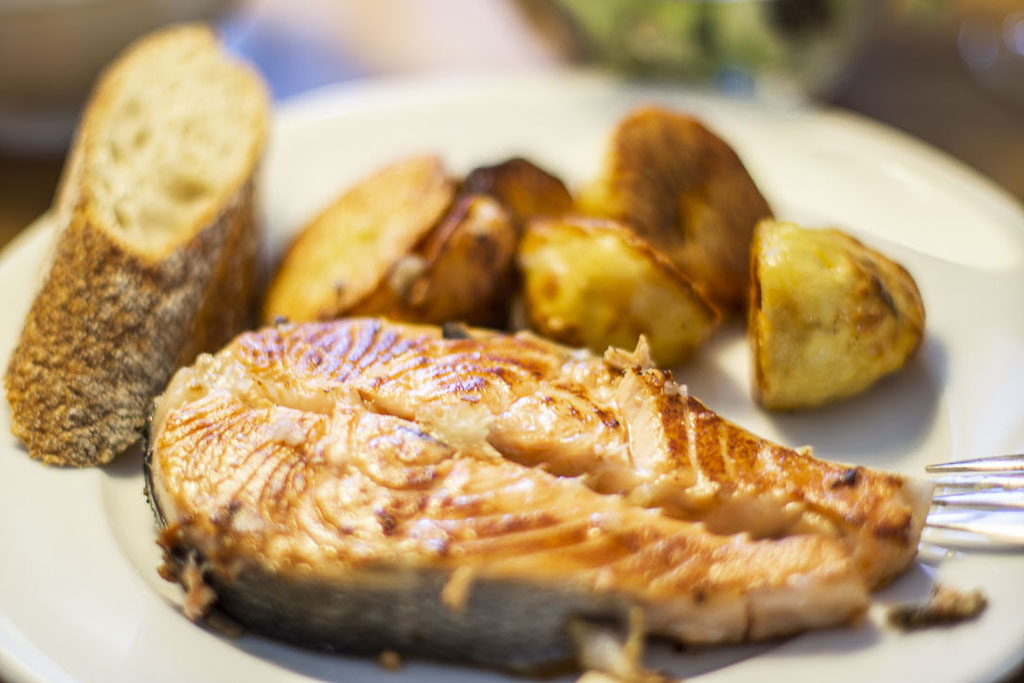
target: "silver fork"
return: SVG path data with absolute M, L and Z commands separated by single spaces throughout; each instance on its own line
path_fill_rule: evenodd
M 927 472 L 941 475 L 932 480 L 936 487 L 936 493 L 933 497 L 933 508 L 929 513 L 926 524 L 931 528 L 969 535 L 1005 546 L 1024 546 L 1024 454 L 1006 455 L 935 464 L 926 467 Z M 946 538 L 939 545 L 960 545 L 956 538 Z

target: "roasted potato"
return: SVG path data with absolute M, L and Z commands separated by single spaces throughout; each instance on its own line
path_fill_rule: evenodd
M 485 195 L 473 194 L 459 197 L 447 215 L 429 235 L 419 249 L 396 262 L 376 292 L 352 309 L 353 315 L 386 315 L 395 319 L 420 322 L 460 321 L 478 325 L 503 326 L 507 318 L 507 310 L 513 287 L 512 280 L 517 233 L 508 213 L 497 200 Z
M 447 175 L 440 160 L 434 156 L 417 156 L 387 167 L 352 187 L 309 224 L 291 245 L 270 285 L 264 304 L 263 319 L 268 323 L 280 316 L 296 321 L 331 318 L 346 313 L 378 288 L 397 263 L 412 252 L 439 222 L 451 205 L 455 194 L 455 184 Z
M 588 347 L 596 352 L 602 352 L 610 346 L 633 349 L 641 333 L 647 337 L 653 359 L 662 367 L 675 365 L 685 360 L 705 339 L 718 321 L 718 314 L 693 285 L 673 264 L 623 224 L 609 220 L 567 216 L 560 218 L 534 221 L 529 224 L 519 246 L 517 259 L 522 277 L 525 314 L 530 326 L 543 335 L 568 344 Z
M 476 168 L 463 181 L 463 192 L 492 195 L 507 208 L 517 226 L 522 227 L 531 219 L 545 216 L 556 217 L 568 212 L 572 208 L 573 200 L 564 183 L 558 178 L 525 159 L 516 157 L 495 165 Z
M 748 336 L 753 358 L 753 396 L 765 408 L 785 410 L 812 407 L 862 391 L 883 376 L 901 368 L 920 345 L 923 337 L 925 316 L 922 300 L 914 281 L 904 268 L 839 230 L 813 230 L 767 219 L 757 225 L 751 249 L 751 289 L 748 310 Z
M 663 109 L 650 107 L 636 110 L 620 122 L 614 131 L 599 178 L 581 191 L 576 204 L 582 213 L 625 221 L 656 248 L 666 254 L 685 275 L 689 277 L 714 304 L 724 311 L 740 310 L 745 302 L 749 271 L 749 246 L 754 227 L 760 218 L 771 217 L 771 210 L 732 148 L 694 118 Z

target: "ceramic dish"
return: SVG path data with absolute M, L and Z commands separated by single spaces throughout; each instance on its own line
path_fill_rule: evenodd
M 677 376 L 711 407 L 749 429 L 791 445 L 813 444 L 822 457 L 922 475 L 925 463 L 1022 450 L 1024 440 L 1019 389 L 1024 383 L 1024 318 L 1019 311 L 1019 293 L 1024 290 L 1024 214 L 1011 199 L 956 162 L 891 130 L 852 116 L 831 111 L 773 110 L 693 92 L 642 88 L 586 74 L 364 83 L 323 90 L 280 107 L 262 179 L 262 208 L 273 252 L 340 189 L 381 164 L 416 152 L 438 151 L 456 173 L 518 153 L 550 168 L 575 186 L 596 172 L 607 132 L 635 104 L 654 102 L 693 112 L 733 144 L 781 218 L 844 228 L 903 263 L 917 279 L 928 310 L 928 332 L 922 351 L 904 371 L 856 398 L 819 411 L 779 416 L 758 410 L 749 399 L 747 352 L 741 328 L 725 329 Z M 9 412 L 2 407 L 0 422 L 0 680 L 156 681 L 479 681 L 522 680 L 487 671 L 416 661 L 391 674 L 370 660 L 312 652 L 251 636 L 230 640 L 188 622 L 179 611 L 179 589 L 158 578 L 154 523 L 142 494 L 139 453 L 127 453 L 107 467 L 84 471 L 55 469 L 30 461 L 9 431 Z M 1002 677 L 1023 657 L 1024 554 L 977 552 L 949 558 L 926 557 L 876 599 L 878 604 L 859 627 L 811 633 L 782 642 L 686 652 L 654 647 L 651 662 L 675 674 L 709 683 L 740 681 L 984 681 Z M 11 244 L 0 258 L 0 363 L 6 365 L 54 234 L 44 220 Z M 905 635 L 883 627 L 880 615 L 886 602 L 925 597 L 935 577 L 961 588 L 981 587 L 991 605 L 977 622 Z

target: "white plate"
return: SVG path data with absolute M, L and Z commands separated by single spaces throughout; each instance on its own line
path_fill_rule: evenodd
M 324 90 L 280 108 L 262 185 L 263 210 L 275 248 L 342 187 L 383 163 L 419 151 L 438 150 L 457 173 L 516 154 L 526 155 L 576 184 L 595 174 L 606 135 L 617 119 L 637 102 L 658 102 L 695 112 L 734 145 L 780 217 L 843 227 L 904 263 L 917 279 L 928 309 L 928 334 L 922 351 L 906 370 L 856 399 L 817 412 L 776 417 L 756 409 L 748 399 L 746 350 L 739 328 L 727 330 L 678 375 L 716 410 L 765 435 L 793 445 L 814 444 L 820 456 L 919 474 L 927 462 L 1022 450 L 1024 434 L 1019 388 L 1024 385 L 1024 319 L 1018 306 L 1024 287 L 1024 215 L 1010 198 L 952 160 L 881 126 L 842 113 L 770 110 L 701 94 L 637 88 L 590 75 L 564 75 L 361 84 Z M 178 590 L 157 578 L 153 522 L 143 498 L 138 454 L 128 454 L 109 467 L 83 471 L 48 468 L 30 461 L 10 434 L 6 406 L 0 416 L 0 679 L 26 680 L 149 681 L 299 680 L 404 681 L 506 680 L 501 674 L 420 662 L 410 663 L 400 675 L 384 672 L 372 661 L 309 652 L 253 637 L 230 641 L 189 623 L 177 610 Z M 976 623 L 903 635 L 881 627 L 877 607 L 862 627 L 809 634 L 778 644 L 722 648 L 699 654 L 655 651 L 658 664 L 703 681 L 974 681 L 998 678 L 1024 657 L 1024 555 L 991 553 L 919 564 L 879 597 L 880 602 L 925 596 L 934 575 L 960 587 L 983 587 L 991 606 Z M 43 224 L 19 238 L 0 258 L 0 360 L 4 367 L 19 330 L 53 232 Z

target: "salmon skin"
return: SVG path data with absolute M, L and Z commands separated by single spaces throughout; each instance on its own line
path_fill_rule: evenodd
M 772 637 L 849 622 L 865 610 L 869 591 L 903 572 L 915 555 L 930 491 L 900 476 L 821 460 L 757 437 L 717 415 L 649 361 L 645 353 L 610 350 L 604 357 L 555 345 L 528 334 L 506 335 L 477 331 L 448 336 L 440 329 L 364 318 L 297 325 L 283 324 L 242 335 L 220 352 L 179 371 L 154 406 L 146 465 L 147 491 L 160 519 L 164 577 L 183 584 L 190 619 L 221 612 L 254 631 L 305 645 L 373 655 L 383 650 L 529 672 L 573 660 L 569 624 L 575 619 L 624 621 L 641 609 L 645 632 L 687 643 L 711 644 Z

